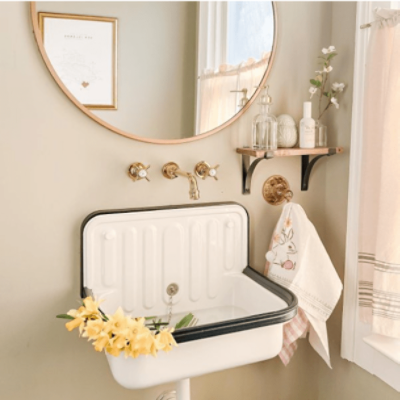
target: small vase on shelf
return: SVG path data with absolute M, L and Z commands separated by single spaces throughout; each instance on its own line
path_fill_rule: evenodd
M 327 126 L 323 125 L 319 120 L 316 120 L 315 125 L 315 147 L 327 147 Z

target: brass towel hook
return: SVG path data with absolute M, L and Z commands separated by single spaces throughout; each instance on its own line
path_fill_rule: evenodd
M 282 176 L 278 175 L 275 175 L 268 178 L 265 182 L 262 189 L 262 194 L 264 198 L 269 204 L 274 205 L 280 205 L 285 201 L 289 202 L 293 197 L 293 193 L 290 189 L 288 181 Z

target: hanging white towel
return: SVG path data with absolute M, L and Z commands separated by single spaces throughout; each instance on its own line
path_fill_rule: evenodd
M 284 343 L 280 357 L 286 366 L 297 347 L 296 340 L 300 337 L 305 337 L 309 331 L 309 340 L 311 345 L 331 368 L 326 323 L 340 297 L 343 286 L 329 257 L 314 227 L 307 217 L 302 207 L 298 204 L 288 203 L 284 208 L 274 232 L 269 251 L 266 256 L 267 260 L 265 274 L 272 280 L 294 292 L 298 298 L 299 304 L 298 315 L 291 321 L 284 325 Z

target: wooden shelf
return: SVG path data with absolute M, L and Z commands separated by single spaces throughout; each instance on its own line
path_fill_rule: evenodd
M 250 194 L 251 190 L 251 181 L 253 172 L 260 161 L 267 159 L 271 159 L 275 157 L 280 157 L 301 156 L 301 164 L 302 168 L 301 175 L 301 190 L 304 191 L 308 190 L 309 180 L 312 168 L 319 159 L 325 156 L 331 156 L 337 154 L 343 153 L 343 147 L 329 147 L 309 149 L 297 148 L 279 148 L 275 150 L 268 151 L 264 150 L 259 150 L 245 147 L 243 148 L 237 148 L 236 152 L 242 155 L 243 181 L 243 194 Z M 250 157 L 255 157 L 256 159 L 250 164 Z M 310 156 L 314 156 L 311 161 L 310 160 Z
M 265 158 L 265 153 L 271 154 L 270 158 L 275 157 L 286 157 L 290 156 L 311 155 L 327 155 L 331 152 L 334 152 L 336 154 L 344 152 L 342 147 L 329 148 L 329 147 L 309 149 L 297 148 L 279 148 L 276 150 L 267 151 L 265 150 L 259 150 L 245 147 L 243 148 L 237 148 L 236 152 L 243 155 L 246 155 L 258 158 Z

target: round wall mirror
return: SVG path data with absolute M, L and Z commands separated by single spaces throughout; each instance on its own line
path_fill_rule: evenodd
M 31 15 L 37 43 L 47 67 L 62 90 L 85 114 L 112 131 L 137 140 L 156 143 L 182 143 L 206 137 L 228 126 L 245 112 L 265 83 L 273 61 L 277 37 L 276 10 L 273 2 L 244 1 L 232 2 L 203 2 L 31 2 Z

